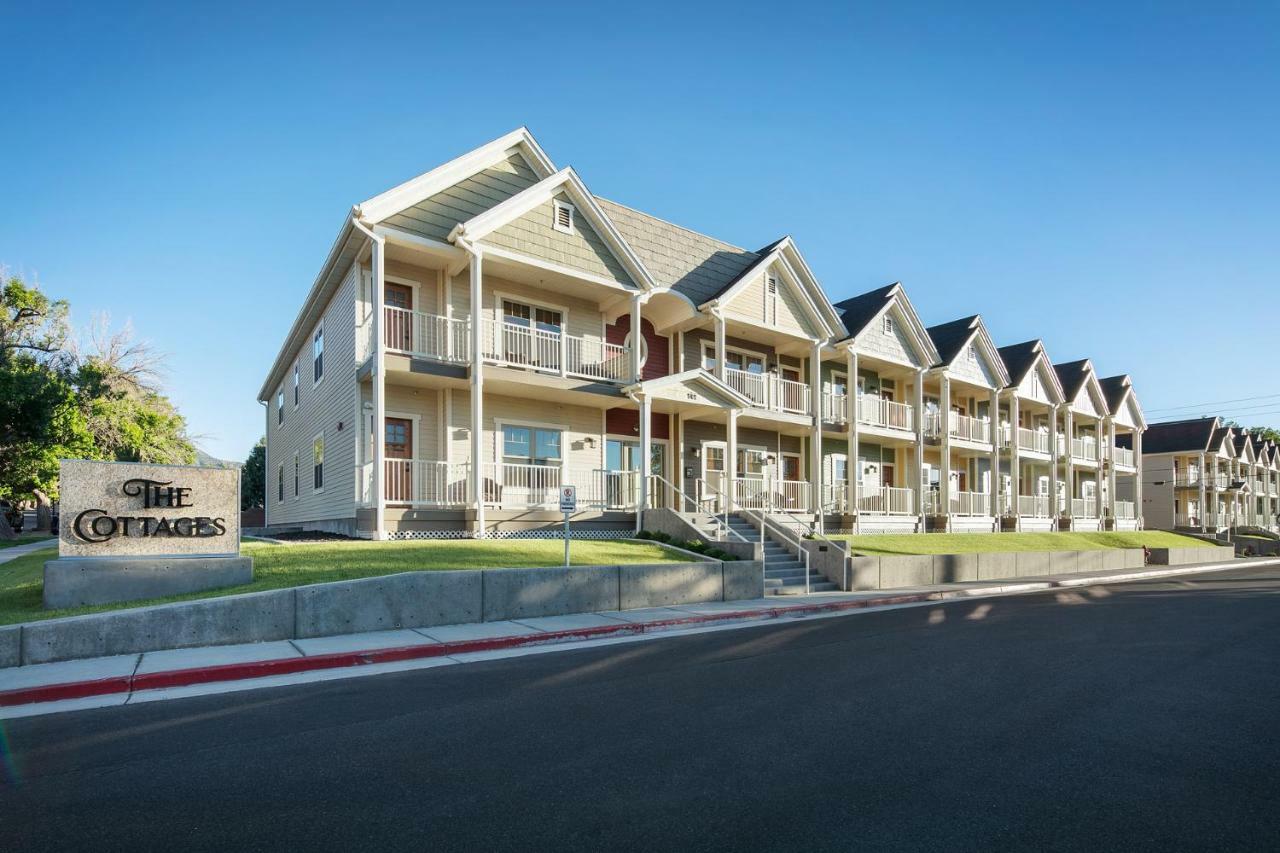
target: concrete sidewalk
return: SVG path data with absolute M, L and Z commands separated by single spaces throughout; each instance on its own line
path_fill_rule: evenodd
M 7 548 L 0 549 L 0 564 L 4 564 L 21 556 L 43 549 L 57 546 L 57 538 L 47 538 L 40 540 Z
M 638 635 L 737 627 L 766 620 L 828 616 L 869 609 L 1157 578 L 1280 564 L 1280 559 L 1236 560 L 1222 563 L 944 584 L 893 590 L 839 592 L 592 613 L 344 635 L 308 639 L 160 651 L 0 669 L 0 718 L 168 698 L 210 691 L 209 685 L 218 684 L 224 689 L 244 689 L 472 661 L 503 654 L 526 653 L 552 645 L 636 639 Z

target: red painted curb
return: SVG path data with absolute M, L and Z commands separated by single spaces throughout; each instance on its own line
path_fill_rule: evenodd
M 304 672 L 402 661 L 613 636 L 624 636 L 718 622 L 762 620 L 935 600 L 937 593 L 917 593 L 880 598 L 702 614 L 640 623 L 623 623 L 552 632 L 318 655 L 219 665 L 39 686 L 0 692 L 0 707 L 199 684 L 251 679 Z

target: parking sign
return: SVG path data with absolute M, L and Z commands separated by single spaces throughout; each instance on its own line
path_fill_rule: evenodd
M 562 486 L 560 490 L 560 511 L 566 513 L 576 512 L 576 486 Z

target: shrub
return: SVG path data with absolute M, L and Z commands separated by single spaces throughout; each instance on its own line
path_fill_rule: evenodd
M 664 532 L 658 532 L 653 535 L 656 540 L 665 544 L 669 544 L 673 541 L 671 535 Z
M 635 538 L 643 540 L 650 540 L 654 539 L 654 534 L 646 530 L 642 530 L 636 534 Z

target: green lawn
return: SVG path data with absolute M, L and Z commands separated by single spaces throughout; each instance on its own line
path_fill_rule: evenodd
M 1093 550 L 1117 548 L 1164 547 L 1209 547 L 1210 543 L 1198 539 L 1164 531 L 1140 531 L 1136 532 L 1082 532 L 988 533 L 874 534 L 833 536 L 828 538 L 850 541 L 851 553 L 858 555 L 903 555 L 1053 550 Z
M 336 542 L 279 545 L 263 542 L 244 542 L 243 553 L 255 559 L 255 579 L 251 584 L 161 599 L 51 611 L 44 610 L 41 603 L 43 563 L 56 556 L 56 548 L 42 549 L 0 565 L 0 624 L 4 624 L 175 601 L 202 598 L 413 571 L 486 568 L 524 568 L 562 565 L 563 540 L 425 540 L 400 542 Z M 692 558 L 654 543 L 584 540 L 571 542 L 571 562 L 576 565 L 614 565 L 628 563 L 688 562 Z
M 46 539 L 52 540 L 53 537 L 47 533 L 24 533 L 18 535 L 15 539 L 9 540 L 0 540 L 0 549 L 23 545 Z

